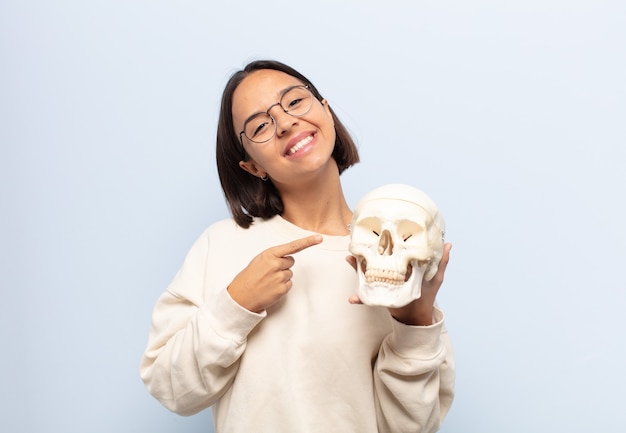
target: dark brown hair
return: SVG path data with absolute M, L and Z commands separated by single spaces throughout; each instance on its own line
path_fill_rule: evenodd
M 284 209 L 282 199 L 271 181 L 264 181 L 240 168 L 239 161 L 249 159 L 234 129 L 232 113 L 232 99 L 234 91 L 244 79 L 253 72 L 266 69 L 279 71 L 294 77 L 308 86 L 314 96 L 322 102 L 323 98 L 315 87 L 307 78 L 291 67 L 279 62 L 270 60 L 259 60 L 250 63 L 242 70 L 235 72 L 226 84 L 222 97 L 217 132 L 216 155 L 218 172 L 221 185 L 231 212 L 236 223 L 243 228 L 248 228 L 252 223 L 254 216 L 266 219 L 282 213 Z M 340 174 L 349 167 L 359 162 L 358 150 L 354 141 L 345 127 L 329 106 L 334 121 L 336 136 L 335 145 L 332 155 L 338 166 Z

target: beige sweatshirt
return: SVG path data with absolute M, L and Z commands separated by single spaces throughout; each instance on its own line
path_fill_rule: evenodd
M 191 415 L 212 405 L 216 433 L 340 433 L 435 432 L 452 404 L 454 383 L 454 363 L 449 337 L 443 324 L 443 314 L 436 309 L 434 325 L 425 327 L 408 326 L 393 320 L 386 308 L 349 304 L 348 299 L 358 284 L 356 274 L 347 261 L 349 236 L 324 236 L 323 242 L 294 255 L 292 289 L 283 299 L 259 315 L 251 312 L 233 302 L 226 289 L 236 274 L 264 249 L 313 234 L 277 216 L 268 221 L 256 220 L 250 229 L 242 229 L 229 219 L 212 225 L 196 241 L 169 287 L 156 303 L 146 350 L 141 362 L 140 373 L 150 393 L 169 409 L 183 415 Z

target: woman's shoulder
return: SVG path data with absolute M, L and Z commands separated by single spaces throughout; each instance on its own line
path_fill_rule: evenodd
M 246 228 L 240 226 L 232 219 L 228 218 L 213 222 L 205 229 L 196 241 L 195 245 L 207 254 L 226 254 L 226 251 L 237 250 L 243 250 L 255 252 L 273 245 L 286 242 L 293 239 L 284 236 L 281 229 L 281 219 L 271 218 L 267 220 L 255 218 L 254 222 L 250 227 Z
M 207 227 L 206 231 L 213 232 L 218 232 L 226 230 L 231 231 L 241 229 L 241 227 L 237 225 L 234 219 L 230 218 L 224 218 L 226 219 L 219 220 L 212 223 Z
M 253 223 L 247 228 L 242 227 L 237 224 L 233 218 L 227 218 L 213 222 L 206 228 L 202 236 L 216 237 L 229 236 L 248 236 L 258 232 L 267 230 L 270 226 L 274 226 L 278 223 L 280 223 L 280 219 L 277 220 L 275 217 L 268 219 L 254 218 Z
M 248 231 L 251 229 L 261 226 L 270 224 L 277 221 L 276 216 L 268 219 L 264 219 L 256 217 L 253 218 L 253 222 L 250 227 L 246 228 L 239 226 L 233 218 L 225 218 L 221 220 L 218 220 L 212 223 L 208 227 L 208 229 L 213 230 L 239 230 Z

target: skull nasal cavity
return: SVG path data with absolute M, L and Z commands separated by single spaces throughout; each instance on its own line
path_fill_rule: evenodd
M 393 255 L 393 243 L 391 235 L 388 230 L 384 230 L 381 235 L 378 247 L 378 253 L 381 255 Z

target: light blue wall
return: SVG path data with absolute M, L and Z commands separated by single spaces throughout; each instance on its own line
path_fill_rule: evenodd
M 626 257 L 626 55 L 626 8 L 620 0 L 468 1 L 286 1 L 242 2 L 101 0 L 97 1 L 54 1 L 2 0 L 0 7 L 0 158 L 2 299 L 0 303 L 1 432 L 83 433 L 88 432 L 211 432 L 209 411 L 187 419 L 169 413 L 147 394 L 138 376 L 138 363 L 146 341 L 152 306 L 180 265 L 188 248 L 206 225 L 227 215 L 214 164 L 214 140 L 219 97 L 229 74 L 254 58 L 277 58 L 295 66 L 311 78 L 358 139 L 363 163 L 345 173 L 344 184 L 351 205 L 373 187 L 393 181 L 418 185 L 437 201 L 448 222 L 447 238 L 454 244 L 451 265 L 440 297 L 455 344 L 458 366 L 457 399 L 442 431 L 448 433 L 625 432 L 626 293 L 621 271 Z

